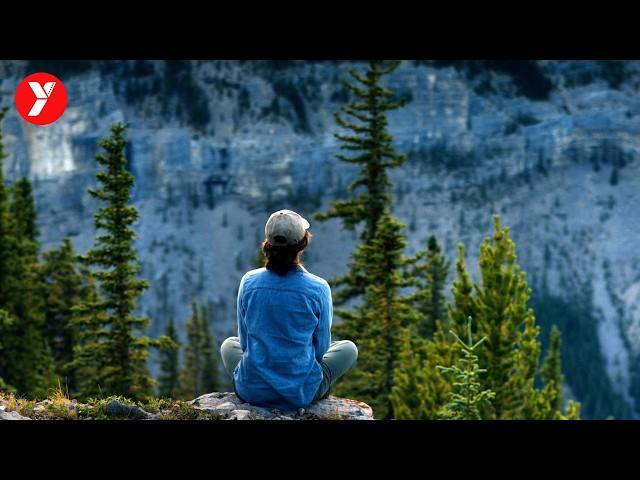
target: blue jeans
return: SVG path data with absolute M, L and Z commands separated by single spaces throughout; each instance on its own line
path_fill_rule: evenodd
M 320 364 L 323 374 L 322 380 L 312 402 L 325 398 L 329 395 L 332 385 L 349 370 L 355 366 L 358 355 L 358 350 L 354 343 L 348 340 L 333 341 L 329 348 L 325 353 Z M 242 358 L 243 352 L 238 337 L 229 337 L 221 345 L 221 354 L 223 363 L 226 371 L 231 377 L 233 383 L 233 373 L 236 367 Z M 241 398 L 235 390 L 235 383 L 234 385 L 234 391 L 239 398 Z

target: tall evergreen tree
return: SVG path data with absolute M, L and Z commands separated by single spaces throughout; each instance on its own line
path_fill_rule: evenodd
M 354 254 L 354 261 L 360 269 L 367 263 L 368 272 L 367 285 L 362 304 L 353 312 L 339 311 L 344 320 L 333 328 L 338 337 L 354 339 L 359 348 L 358 368 L 352 371 L 337 384 L 336 389 L 337 394 L 362 399 L 371 405 L 379 418 L 393 418 L 394 412 L 390 395 L 394 385 L 394 376 L 402 344 L 401 335 L 404 328 L 415 324 L 419 318 L 417 313 L 412 309 L 408 298 L 400 294 L 400 289 L 416 284 L 411 280 L 404 279 L 403 270 L 411 260 L 403 256 L 406 241 L 401 231 L 403 225 L 385 212 L 381 218 L 376 230 L 376 235 L 370 243 L 361 243 Z
M 331 218 L 341 218 L 346 229 L 353 230 L 364 221 L 364 226 L 360 236 L 361 241 L 366 244 L 374 240 L 380 220 L 391 204 L 390 185 L 387 170 L 402 165 L 407 158 L 395 152 L 392 143 L 393 138 L 388 131 L 387 112 L 399 108 L 405 104 L 405 100 L 395 99 L 392 91 L 381 84 L 382 79 L 393 72 L 399 66 L 400 61 L 389 62 L 372 60 L 364 74 L 351 70 L 352 81 L 342 81 L 346 88 L 356 96 L 355 101 L 341 108 L 343 115 L 335 114 L 336 124 L 351 133 L 339 133 L 334 135 L 341 143 L 340 149 L 355 153 L 351 156 L 343 154 L 336 155 L 339 160 L 360 166 L 358 177 L 348 186 L 347 191 L 353 198 L 334 201 L 328 211 L 313 216 L 321 222 Z M 339 306 L 349 299 L 363 294 L 369 277 L 369 263 L 362 264 L 354 261 L 346 275 L 330 280 L 332 286 L 343 286 L 341 290 L 334 292 L 334 304 Z
M 202 340 L 203 344 L 202 351 L 202 364 L 203 364 L 201 385 L 204 393 L 216 391 L 219 387 L 218 368 L 218 364 L 215 345 L 215 339 L 209 321 L 209 312 L 207 306 L 203 305 L 201 309 L 200 319 L 200 323 L 202 331 Z
M 42 273 L 45 286 L 45 326 L 44 331 L 51 349 L 55 363 L 56 374 L 66 386 L 70 392 L 76 392 L 77 388 L 74 368 L 72 366 L 74 348 L 78 341 L 78 328 L 73 322 L 74 311 L 73 307 L 88 299 L 89 291 L 92 287 L 91 282 L 87 277 L 90 273 L 79 264 L 77 254 L 70 239 L 65 237 L 59 248 L 43 253 Z
M 36 211 L 30 182 L 26 179 L 18 180 L 12 189 L 6 187 L 3 172 L 3 160 L 7 157 L 2 140 L 2 133 L 0 129 L 0 306 L 12 320 L 9 326 L 5 321 L 3 336 L 4 355 L 0 359 L 0 377 L 20 394 L 35 397 L 43 397 L 54 382 L 52 358 L 42 331 L 44 319 L 43 312 L 42 284 L 39 277 L 39 268 L 37 256 L 39 247 L 37 238 Z M 0 112 L 0 122 L 7 111 L 3 108 Z
M 443 255 L 435 237 L 430 235 L 426 251 L 420 252 L 417 257 L 425 259 L 424 263 L 416 264 L 412 273 L 417 276 L 420 282 L 419 288 L 414 293 L 412 297 L 418 311 L 423 317 L 418 326 L 418 334 L 424 338 L 431 339 L 436 331 L 436 323 L 440 322 L 446 325 L 447 321 L 447 302 L 444 291 L 446 284 L 450 264 Z
M 190 318 L 186 324 L 186 335 L 187 341 L 184 351 L 184 361 L 182 370 L 180 376 L 180 394 L 182 398 L 188 399 L 192 399 L 204 393 L 203 378 L 203 373 L 205 369 L 203 356 L 204 352 L 204 341 L 202 323 L 200 318 L 201 316 L 196 300 L 192 298 L 191 307 L 192 312 Z
M 478 420 L 482 419 L 480 412 L 490 406 L 490 400 L 496 395 L 492 390 L 483 389 L 479 376 L 487 371 L 479 367 L 478 357 L 474 352 L 488 337 L 483 337 L 474 344 L 471 326 L 471 319 L 469 318 L 467 329 L 467 341 L 463 341 L 455 332 L 450 331 L 462 349 L 463 356 L 459 361 L 460 366 L 456 365 L 450 367 L 436 366 L 439 370 L 454 377 L 453 386 L 449 401 L 443 408 L 440 414 L 442 418 L 458 420 Z
M 100 141 L 99 145 L 107 154 L 97 153 L 96 160 L 103 168 L 97 175 L 101 188 L 88 190 L 92 196 L 105 203 L 95 216 L 95 227 L 105 233 L 96 237 L 94 247 L 85 254 L 84 261 L 100 268 L 94 273 L 99 283 L 100 298 L 95 301 L 85 302 L 77 309 L 79 322 L 84 328 L 83 342 L 79 349 L 76 366 L 95 371 L 95 377 L 90 382 L 99 385 L 102 392 L 107 395 L 121 395 L 135 399 L 147 399 L 155 382 L 148 373 L 146 365 L 150 346 L 160 346 L 166 337 L 156 340 L 141 335 L 149 322 L 148 318 L 133 315 L 137 298 L 148 286 L 147 281 L 135 278 L 140 269 L 133 243 L 135 233 L 131 226 L 138 218 L 138 211 L 130 203 L 134 177 L 126 168 L 127 160 L 124 154 L 126 144 L 124 124 L 117 124 L 111 127 L 111 136 Z
M 13 231 L 13 248 L 14 265 L 10 299 L 6 306 L 16 321 L 14 325 L 14 334 L 7 339 L 7 343 L 13 343 L 12 360 L 12 374 L 9 378 L 14 377 L 11 382 L 19 392 L 32 397 L 43 397 L 55 383 L 53 358 L 44 334 L 44 286 L 42 282 L 38 260 L 39 245 L 37 235 L 35 206 L 30 182 L 26 179 L 19 179 L 12 188 L 12 201 L 10 207 Z
M 494 230 L 492 238 L 487 238 L 481 246 L 479 263 L 481 281 L 478 285 L 472 283 L 464 262 L 464 248 L 460 246 L 457 264 L 458 276 L 452 288 L 454 303 L 449 310 L 452 329 L 456 332 L 464 332 L 467 317 L 473 317 L 472 327 L 475 335 L 488 338 L 478 355 L 480 367 L 487 372 L 481 378 L 482 388 L 496 392 L 490 407 L 481 411 L 482 418 L 513 419 L 534 418 L 540 408 L 540 392 L 534 388 L 534 378 L 537 372 L 541 345 L 538 340 L 539 328 L 536 324 L 533 310 L 527 306 L 531 291 L 526 282 L 526 276 L 516 263 L 515 245 L 509 236 L 509 229 L 503 227 L 497 214 L 494 218 Z
M 167 324 L 165 335 L 173 341 L 173 345 L 160 351 L 160 367 L 161 373 L 159 378 L 158 393 L 160 397 L 176 398 L 178 394 L 179 380 L 179 353 L 180 343 L 178 333 L 175 327 L 175 323 L 172 317 Z

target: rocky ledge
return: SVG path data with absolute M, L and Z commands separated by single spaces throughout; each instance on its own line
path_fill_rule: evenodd
M 200 409 L 222 416 L 227 420 L 373 420 L 373 413 L 371 407 L 365 403 L 340 397 L 330 396 L 313 404 L 307 409 L 300 409 L 296 411 L 288 411 L 258 407 L 241 401 L 234 393 L 211 393 L 200 396 L 189 403 L 195 408 Z
M 373 412 L 370 406 L 365 403 L 345 398 L 330 396 L 313 404 L 306 410 L 301 408 L 297 411 L 290 411 L 259 407 L 243 402 L 233 393 L 216 393 L 202 395 L 189 403 L 195 408 L 205 410 L 210 413 L 220 415 L 225 420 L 373 420 Z
M 85 404 L 63 397 L 58 397 L 37 402 L 13 397 L 4 398 L 0 394 L 0 420 L 93 420 L 123 419 L 146 420 L 369 420 L 374 419 L 371 406 L 358 401 L 332 396 L 315 403 L 305 410 L 287 411 L 259 407 L 243 402 L 233 393 L 212 392 L 188 402 L 166 399 L 156 399 L 144 404 L 138 404 L 121 397 L 110 397 L 99 400 L 92 400 Z

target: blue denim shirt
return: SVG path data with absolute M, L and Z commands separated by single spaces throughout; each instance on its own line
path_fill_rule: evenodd
M 234 371 L 234 386 L 241 399 L 256 405 L 273 408 L 288 409 L 306 408 L 311 402 L 322 380 L 321 360 L 331 343 L 331 329 L 333 310 L 330 286 L 324 279 L 310 273 L 301 265 L 281 276 L 264 268 L 248 271 L 241 280 L 237 300 L 238 334 L 243 352 L 243 357 Z

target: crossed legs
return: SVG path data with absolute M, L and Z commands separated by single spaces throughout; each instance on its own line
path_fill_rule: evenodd
M 329 348 L 325 353 L 320 363 L 323 373 L 323 379 L 313 400 L 314 401 L 324 398 L 328 395 L 333 384 L 349 370 L 355 366 L 358 355 L 358 350 L 355 344 L 348 340 L 333 341 Z M 243 353 L 238 337 L 229 337 L 222 344 L 220 349 L 223 363 L 226 371 L 233 379 L 233 373 L 236 367 L 242 358 Z

